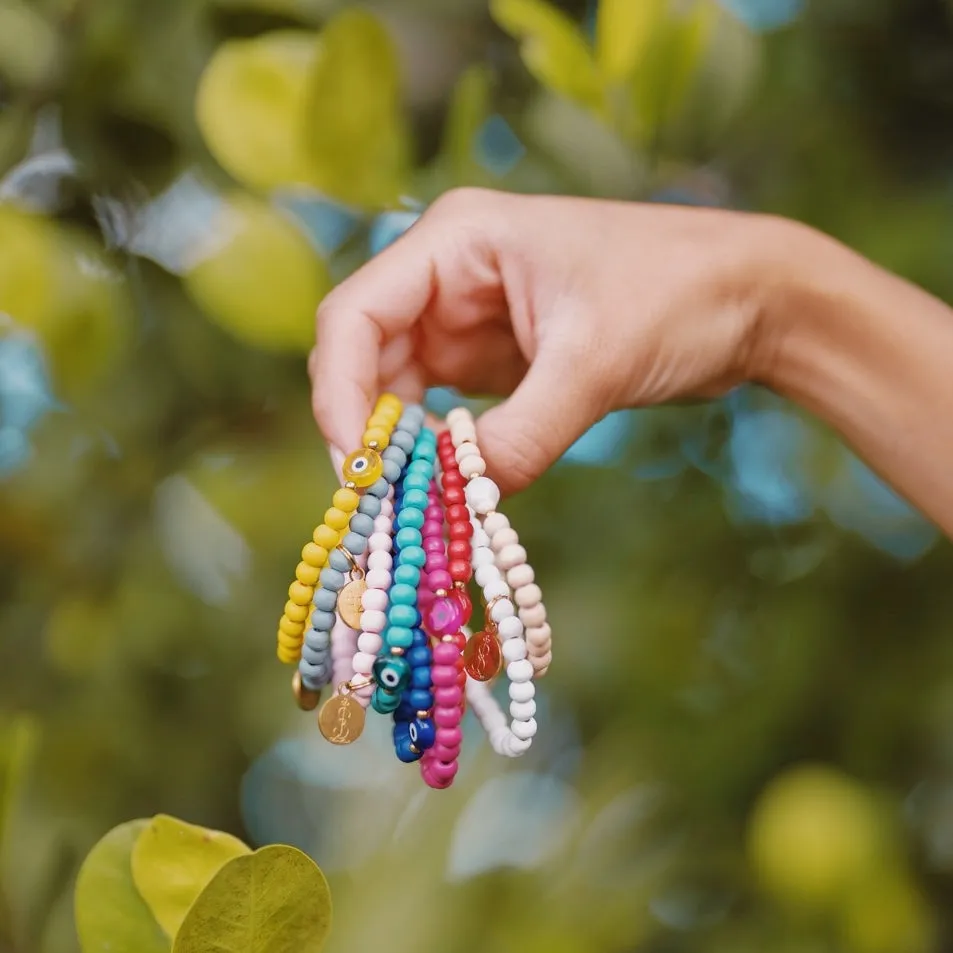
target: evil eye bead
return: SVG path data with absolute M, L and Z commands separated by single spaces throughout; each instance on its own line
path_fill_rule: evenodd
M 345 459 L 342 469 L 344 480 L 353 484 L 357 487 L 364 488 L 371 486 L 380 478 L 383 472 L 383 461 L 379 453 L 373 449 L 365 448 L 352 453 Z
M 409 683 L 411 675 L 411 668 L 407 661 L 400 657 L 386 657 L 377 659 L 373 666 L 373 674 L 379 688 L 388 693 L 400 693 Z
M 408 727 L 410 739 L 413 745 L 422 752 L 430 748 L 435 744 L 436 729 L 431 719 L 425 719 L 417 718 L 410 722 Z
M 394 741 L 395 751 L 399 760 L 405 763 L 412 763 L 418 761 L 421 757 L 422 751 L 413 743 L 408 724 L 397 724 L 394 730 Z

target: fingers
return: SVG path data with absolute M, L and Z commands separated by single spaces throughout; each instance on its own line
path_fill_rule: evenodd
M 577 352 L 567 349 L 541 350 L 524 378 L 510 398 L 482 415 L 477 422 L 479 446 L 487 464 L 487 472 L 498 484 L 505 495 L 520 491 L 536 480 L 587 430 L 608 411 L 599 395 L 592 369 L 587 367 Z
M 415 325 L 438 301 L 442 325 L 449 313 L 455 322 L 475 324 L 490 300 L 498 300 L 500 283 L 494 255 L 482 226 L 492 199 L 468 191 L 447 193 L 408 232 L 336 288 L 323 302 L 318 314 L 317 347 L 310 363 L 314 415 L 327 440 L 342 449 L 359 445 L 364 425 L 380 392 L 390 383 L 401 398 L 420 400 L 425 382 L 420 368 L 409 360 L 401 361 Z M 394 349 L 388 354 L 388 343 L 394 342 Z

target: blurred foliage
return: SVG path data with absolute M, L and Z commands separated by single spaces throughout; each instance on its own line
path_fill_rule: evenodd
M 327 883 L 314 862 L 294 847 L 273 845 L 254 852 L 231 835 L 198 827 L 161 814 L 152 819 L 127 822 L 108 832 L 93 848 L 79 870 L 75 893 L 76 922 L 82 953 L 163 953 L 197 953 L 210 950 L 274 953 L 315 953 L 323 947 L 330 926 L 331 904 Z
M 304 355 L 312 343 L 314 307 L 331 285 L 398 236 L 443 189 L 463 185 L 764 209 L 810 222 L 952 301 L 953 12 L 946 0 L 601 0 L 390 0 L 360 5 L 344 0 L 0 0 L 0 951 L 66 953 L 83 948 L 178 949 L 243 948 L 225 929 L 251 900 L 270 849 L 250 854 L 225 836 L 205 841 L 169 820 L 115 824 L 168 811 L 257 844 L 290 843 L 312 855 L 333 880 L 337 924 L 328 949 L 624 953 L 636 950 L 902 953 L 947 949 L 953 926 L 953 662 L 950 546 L 830 434 L 769 394 L 745 389 L 714 405 L 611 415 L 583 438 L 552 473 L 511 505 L 555 620 L 557 662 L 542 688 L 539 743 L 521 763 L 499 764 L 473 726 L 457 785 L 433 795 L 390 756 L 383 731 L 342 752 L 321 744 L 311 718 L 296 715 L 270 635 L 298 549 L 325 505 L 333 481 L 310 415 Z M 322 892 L 302 855 L 283 853 L 295 944 L 322 942 Z M 592 547 L 580 551 L 573 521 L 583 518 Z M 460 398 L 435 392 L 435 408 Z

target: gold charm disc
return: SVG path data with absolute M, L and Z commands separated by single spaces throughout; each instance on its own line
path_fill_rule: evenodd
M 338 594 L 337 611 L 342 621 L 351 629 L 360 630 L 360 619 L 362 611 L 362 598 L 367 587 L 363 577 L 351 581 L 344 586 Z
M 323 737 L 332 744 L 341 745 L 351 744 L 359 738 L 363 730 L 366 716 L 365 708 L 349 693 L 333 695 L 322 707 L 318 716 L 318 724 Z
M 491 680 L 499 675 L 503 666 L 502 650 L 494 632 L 482 631 L 473 636 L 467 643 L 463 653 L 464 669 L 470 677 L 477 681 L 485 682 Z
M 292 683 L 292 689 L 294 694 L 299 708 L 303 711 L 310 712 L 317 708 L 320 701 L 320 692 L 310 691 L 303 686 L 301 680 L 300 671 L 296 670 L 293 676 Z

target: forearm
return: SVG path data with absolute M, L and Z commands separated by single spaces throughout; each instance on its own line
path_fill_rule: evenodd
M 778 283 L 771 307 L 765 309 L 766 366 L 764 383 L 811 411 L 834 427 L 876 471 L 953 538 L 953 310 L 932 296 L 871 264 L 837 243 L 799 228 L 789 253 L 797 253 L 792 279 Z

